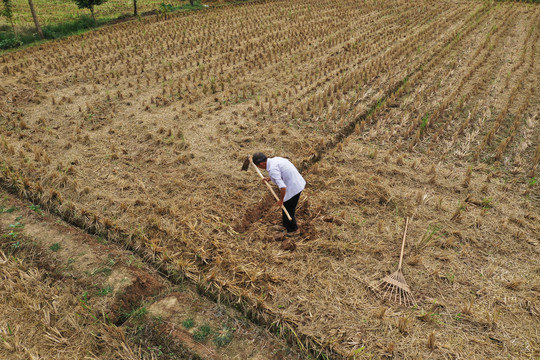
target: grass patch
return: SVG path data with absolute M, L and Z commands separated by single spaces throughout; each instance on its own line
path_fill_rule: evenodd
M 89 272 L 89 275 L 93 276 L 99 274 L 105 274 L 103 275 L 108 276 L 111 274 L 112 270 L 112 269 L 108 267 L 104 267 L 102 268 L 98 268 L 94 269 Z
M 18 221 L 14 222 L 16 223 L 10 224 L 9 223 L 9 228 L 14 229 L 19 229 L 24 227 L 24 224 L 23 224 Z
M 194 326 L 194 322 L 193 317 L 192 319 L 191 317 L 187 319 L 182 322 L 182 325 L 187 329 L 189 329 L 193 327 Z
M 35 205 L 33 204 L 29 206 L 30 209 L 40 215 L 43 215 L 43 213 L 41 209 L 40 205 Z
M 56 252 L 61 249 L 61 245 L 58 243 L 53 243 L 55 244 L 51 245 L 49 249 L 54 252 Z
M 90 15 L 84 14 L 70 20 L 64 18 L 61 22 L 42 25 L 44 40 L 49 40 L 58 39 L 85 32 L 102 26 L 112 22 L 126 18 L 131 16 L 131 14 L 108 13 L 109 17 L 102 17 L 97 19 L 97 26 Z M 30 44 L 42 42 L 33 26 L 28 25 L 17 30 L 17 36 L 14 36 L 10 26 L 4 26 L 0 27 L 0 50 L 7 50 L 22 47 Z M 168 13 L 178 11 L 188 11 L 204 9 L 206 7 L 196 0 L 193 6 L 188 2 L 181 5 L 175 5 L 162 2 L 159 6 L 158 10 L 162 13 Z
M 46 25 L 42 28 L 45 40 L 57 39 L 84 32 L 96 27 L 93 20 L 90 16 L 84 15 L 76 19 L 57 24 Z M 0 31 L 0 50 L 6 50 L 26 45 L 40 41 L 39 35 L 36 33 L 34 28 L 26 28 L 19 31 L 16 38 L 11 31 Z M 103 25 L 110 21 L 110 19 L 100 19 L 98 22 L 98 26 Z
M 192 6 L 189 2 L 189 1 L 185 4 L 181 4 L 183 5 L 176 6 L 172 4 L 161 3 L 159 9 L 162 13 L 167 13 L 182 10 L 184 11 L 189 10 L 199 10 L 205 8 L 200 2 L 201 1 L 194 1 L 194 5 Z
M 140 319 L 144 317 L 148 312 L 149 311 L 145 308 L 147 307 L 140 307 L 142 308 L 135 309 L 128 314 L 128 317 L 131 318 Z
M 105 237 L 98 236 L 97 239 L 97 241 L 98 243 L 103 245 L 107 245 L 108 243 L 107 239 L 103 238 Z
M 209 325 L 208 324 L 204 324 L 196 330 L 193 334 L 194 341 L 195 340 L 200 342 L 204 342 L 211 333 L 212 331 Z
M 8 35 L 4 38 L 0 32 L 0 50 L 5 50 L 19 47 L 23 45 L 24 44 L 19 38 L 15 38 L 12 34 L 6 34 Z
M 428 124 L 429 118 L 429 114 L 427 114 L 422 117 L 421 122 L 420 128 L 422 132 L 424 131 Z
M 19 209 L 16 207 L 11 207 L 7 208 L 3 207 L 0 207 L 0 214 L 5 213 L 11 213 L 17 210 Z
M 229 344 L 232 340 L 233 333 L 236 329 L 224 325 L 220 330 L 218 330 L 213 339 L 214 344 L 219 347 L 225 346 Z
M 48 25 L 43 28 L 45 38 L 50 39 L 55 39 L 86 31 L 96 27 L 92 18 L 88 15 L 84 15 L 75 20 L 53 25 Z M 112 19 L 99 19 L 97 22 L 98 26 L 103 25 L 110 21 Z
M 114 291 L 113 290 L 111 286 L 106 286 L 98 291 L 97 294 L 99 296 L 105 296 L 110 294 Z
M 493 199 L 492 197 L 489 197 L 482 199 L 482 207 L 486 209 L 489 209 L 493 207 Z

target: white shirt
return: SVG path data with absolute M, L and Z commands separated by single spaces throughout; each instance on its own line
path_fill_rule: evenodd
M 266 169 L 271 180 L 280 188 L 286 188 L 286 193 L 283 201 L 286 201 L 298 194 L 305 188 L 306 182 L 292 163 L 287 159 L 280 157 L 267 158 Z

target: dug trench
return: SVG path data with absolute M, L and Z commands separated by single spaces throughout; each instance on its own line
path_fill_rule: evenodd
M 113 349 L 115 345 L 102 344 L 99 333 L 109 333 L 119 341 L 117 345 L 128 349 L 139 358 L 152 358 L 160 354 L 170 359 L 226 359 L 239 355 L 247 359 L 295 359 L 300 357 L 281 340 L 249 322 L 238 312 L 200 296 L 194 286 L 187 282 L 174 284 L 132 252 L 118 247 L 103 238 L 91 235 L 65 223 L 55 216 L 44 211 L 39 206 L 24 202 L 5 192 L 0 192 L 0 250 L 9 259 L 13 259 L 38 275 L 41 284 L 56 284 L 55 288 L 66 287 L 65 293 L 78 305 L 69 308 L 67 312 L 55 307 L 51 322 L 63 337 L 77 336 L 72 329 L 60 325 L 62 319 L 70 316 L 69 312 L 79 313 L 92 319 L 100 328 L 91 330 L 98 333 L 90 346 L 106 354 L 105 345 Z M 5 346 L 0 348 L 0 358 L 11 358 L 28 349 L 54 358 L 67 348 L 54 348 L 53 340 L 43 345 L 37 337 L 47 335 L 48 324 L 43 325 L 44 334 L 26 327 L 32 326 L 28 318 L 22 323 L 9 314 L 11 296 L 23 297 L 22 293 L 12 294 L 8 293 L 4 300 L 3 321 L 16 325 L 12 333 L 5 336 Z M 39 298 L 42 303 L 58 303 L 58 299 Z M 79 323 L 90 331 L 90 323 Z M 3 273 L 6 269 L 0 266 Z
M 291 251 L 295 249 L 295 243 L 298 241 L 306 242 L 313 238 L 316 234 L 313 222 L 319 219 L 329 219 L 322 208 L 316 209 L 312 209 L 309 200 L 304 197 L 301 199 L 296 210 L 296 216 L 299 226 L 299 234 L 294 238 L 286 238 L 284 231 L 272 231 L 271 228 L 277 225 L 281 225 L 282 211 L 276 206 L 275 200 L 270 193 L 263 195 L 261 200 L 249 208 L 239 222 L 233 225 L 233 229 L 238 232 L 250 236 L 251 241 L 261 241 L 265 243 L 279 242 L 282 249 Z

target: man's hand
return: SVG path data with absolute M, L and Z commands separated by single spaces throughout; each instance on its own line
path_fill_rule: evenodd
M 277 201 L 278 208 L 279 206 L 280 208 L 283 204 L 283 200 L 281 200 Z
M 264 182 L 270 183 L 269 182 L 271 181 L 270 177 L 266 177 L 261 180 Z

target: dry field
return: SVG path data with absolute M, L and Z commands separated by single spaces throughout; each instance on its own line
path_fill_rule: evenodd
M 272 327 L 304 349 L 324 357 L 395 358 L 535 358 L 540 356 L 540 242 L 540 197 L 537 181 L 540 156 L 538 40 L 540 13 L 539 5 L 488 1 L 359 1 L 302 0 L 296 1 L 267 1 L 188 14 L 171 15 L 127 23 L 3 56 L 0 60 L 1 185 L 59 214 L 64 220 L 124 245 L 168 274 L 183 274 L 208 294 L 241 308 L 250 319 Z M 239 172 L 244 157 L 256 151 L 291 158 L 309 182 L 299 207 L 300 234 L 293 250 L 286 250 L 268 228 L 281 217 L 255 174 Z M 367 285 L 396 269 L 405 217 L 413 217 L 407 238 L 404 273 L 419 303 L 412 309 L 383 301 Z
M 0 334 L 2 345 L 0 352 L 4 359 L 11 358 L 21 359 L 50 357 L 53 353 L 62 353 L 64 358 L 81 359 L 87 356 L 106 359 L 119 358 L 135 358 L 136 348 L 125 344 L 125 336 L 122 342 L 122 334 L 115 332 L 114 326 L 108 326 L 103 319 L 98 319 L 87 313 L 76 297 L 72 293 L 76 292 L 72 281 L 64 279 L 60 285 L 55 283 L 58 279 L 48 277 L 42 269 L 29 265 L 22 259 L 10 258 L 0 250 L 0 267 L 2 271 L 2 282 L 0 283 L 2 326 Z M 24 356 L 13 356 L 14 352 L 24 353 Z M 95 333 L 100 334 L 100 340 L 96 342 Z
M 238 311 L 208 299 L 198 292 L 195 285 L 187 281 L 171 283 L 134 253 L 97 236 L 93 236 L 62 221 L 36 206 L 0 190 L 0 359 L 46 359 L 50 360 L 79 359 L 127 360 L 158 359 L 256 359 L 291 360 L 303 358 L 300 354 L 267 330 L 250 322 Z

